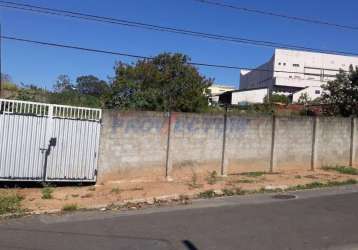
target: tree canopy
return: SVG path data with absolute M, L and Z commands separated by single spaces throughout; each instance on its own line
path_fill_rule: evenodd
M 329 115 L 341 115 L 346 117 L 358 115 L 358 68 L 354 69 L 351 65 L 348 72 L 341 70 L 337 75 L 335 80 L 329 82 L 321 87 L 324 89 L 321 100 L 326 107 L 324 112 Z
M 135 65 L 128 65 L 121 62 L 117 63 L 115 70 L 115 76 L 111 85 L 111 93 L 106 105 L 111 108 L 149 110 L 162 111 L 168 110 L 188 112 L 196 112 L 204 110 L 208 107 L 208 89 L 212 84 L 212 80 L 200 75 L 197 69 L 193 66 L 189 64 L 190 58 L 181 54 L 173 54 L 165 53 L 159 55 L 152 59 L 140 60 Z

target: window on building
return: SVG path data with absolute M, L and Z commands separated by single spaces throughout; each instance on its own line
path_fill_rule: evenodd
M 297 64 L 293 64 L 293 67 L 299 67 L 301 65 Z
M 321 91 L 319 90 L 315 90 L 315 94 L 317 95 L 321 94 Z
M 278 65 L 281 65 L 281 62 L 279 62 Z
M 286 63 L 283 63 L 284 66 L 286 66 Z

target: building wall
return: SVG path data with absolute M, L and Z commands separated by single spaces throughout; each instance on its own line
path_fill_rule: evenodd
M 248 71 L 243 69 L 240 73 L 240 90 L 251 89 L 256 88 L 260 88 L 264 87 L 271 88 L 273 84 L 273 77 L 274 57 L 273 57 L 266 63 L 262 65 L 257 68 L 259 70 Z
M 264 103 L 264 98 L 268 95 L 269 91 L 266 87 L 265 89 L 261 89 L 251 90 L 244 91 L 232 92 L 231 104 L 236 105 L 240 103 Z
M 269 65 L 275 71 L 270 74 L 268 72 L 256 71 L 250 71 L 250 74 L 243 70 L 240 79 L 240 89 L 247 89 L 259 87 L 267 87 L 271 88 L 273 85 L 295 87 L 305 88 L 311 86 L 320 86 L 330 80 L 333 80 L 340 69 L 348 70 L 350 65 L 358 66 L 358 57 L 329 54 L 311 52 L 280 49 L 276 49 L 273 57 L 269 62 L 263 65 Z M 263 81 L 264 78 L 269 79 L 270 76 L 272 81 Z M 262 69 L 261 65 L 258 69 Z
M 308 98 L 310 98 L 310 100 L 315 100 L 315 99 L 320 97 L 322 93 L 323 89 L 320 87 L 309 87 L 307 88 L 306 88 L 293 94 L 292 102 L 295 103 L 297 103 L 302 94 L 307 94 Z

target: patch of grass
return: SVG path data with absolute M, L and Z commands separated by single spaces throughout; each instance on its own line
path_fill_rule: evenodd
M 118 194 L 122 191 L 117 187 L 114 188 L 112 188 L 111 193 Z
M 216 197 L 216 195 L 214 191 L 215 190 L 209 190 L 199 193 L 199 198 L 203 198 L 207 199 Z
M 242 183 L 247 184 L 256 182 L 254 180 L 244 179 L 235 181 L 237 183 Z
M 92 192 L 95 191 L 96 191 L 96 187 L 90 187 L 88 190 Z
M 67 204 L 63 206 L 62 211 L 69 212 L 78 210 L 78 205 L 76 204 Z
M 78 198 L 79 196 L 79 194 L 72 194 L 71 196 L 74 198 Z
M 242 173 L 241 175 L 249 177 L 260 177 L 266 174 L 265 172 L 261 172 L 257 171 L 259 172 L 252 172 Z
M 135 187 L 133 188 L 127 190 L 129 191 L 142 191 L 145 189 L 142 187 Z
M 45 187 L 41 190 L 42 194 L 42 197 L 40 198 L 45 199 L 52 199 L 53 197 L 53 195 L 54 189 L 50 187 Z
M 220 179 L 220 178 L 217 173 L 216 171 L 212 171 L 211 173 L 210 171 L 208 178 L 207 176 L 206 180 L 209 185 L 213 185 L 217 183 Z
M 299 175 L 297 175 L 296 174 L 295 179 L 301 179 L 303 177 Z
M 11 194 L 13 195 L 6 195 L 0 196 L 0 216 L 1 214 L 14 213 L 18 213 L 22 211 L 21 206 L 21 202 L 23 199 L 24 198 L 16 194 Z
M 303 185 L 299 185 L 288 188 L 287 191 L 295 191 L 300 190 L 313 189 L 331 187 L 338 186 L 351 185 L 358 184 L 358 181 L 354 179 L 347 179 L 349 180 L 341 181 L 329 181 L 325 183 L 319 182 L 314 182 Z
M 195 189 L 200 188 L 204 185 L 201 184 L 198 184 L 197 175 L 196 173 L 193 173 L 191 180 L 192 181 L 188 184 L 190 189 Z
M 333 167 L 329 166 L 322 167 L 323 170 L 328 171 L 334 171 L 338 172 L 342 174 L 353 175 L 358 175 L 358 169 L 352 167 L 346 166 L 337 166 Z

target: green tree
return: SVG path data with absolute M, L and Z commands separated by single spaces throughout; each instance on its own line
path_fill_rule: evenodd
M 85 75 L 87 76 L 82 76 L 78 77 L 76 81 L 77 85 L 75 87 L 77 91 L 81 94 L 94 96 L 99 97 L 108 94 L 110 90 L 108 85 L 106 81 L 101 80 L 96 77 L 92 75 Z
M 327 115 L 341 115 L 347 117 L 355 115 L 356 117 L 358 114 L 358 70 L 357 66 L 354 70 L 353 66 L 351 66 L 348 72 L 341 70 L 337 75 L 335 80 L 329 82 L 325 85 L 322 86 L 323 90 L 321 101 L 325 106 L 324 110 Z
M 56 81 L 56 82 L 53 87 L 54 91 L 58 93 L 63 92 L 68 90 L 72 90 L 74 88 L 68 75 L 66 75 L 62 74 L 64 75 L 59 75 Z
M 152 59 L 140 60 L 135 65 L 128 65 L 121 62 L 117 63 L 115 70 L 115 76 L 111 85 L 111 94 L 107 103 L 108 108 L 151 110 L 161 111 L 168 110 L 188 112 L 199 112 L 208 108 L 208 88 L 212 83 L 212 79 L 207 79 L 199 74 L 198 69 L 189 64 L 190 57 L 180 54 L 163 53 Z

